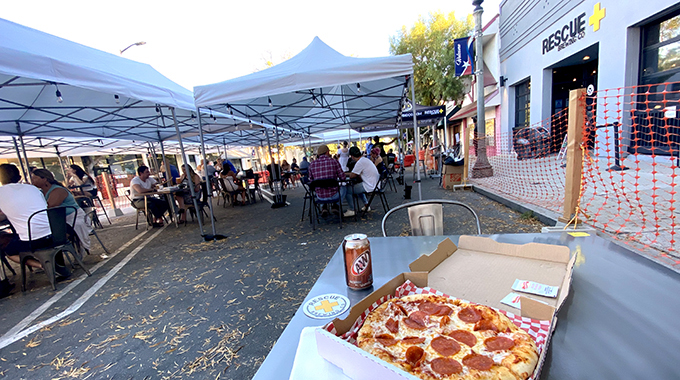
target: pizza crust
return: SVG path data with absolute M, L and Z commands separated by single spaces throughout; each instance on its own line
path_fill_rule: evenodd
M 489 307 L 465 302 L 457 299 L 434 295 L 416 294 L 393 299 L 382 304 L 369 314 L 358 333 L 357 344 L 360 348 L 424 380 L 477 379 L 525 379 L 531 376 L 538 361 L 538 351 L 534 342 L 530 335 L 516 326 L 504 315 Z M 480 370 L 463 364 L 463 358 L 469 355 L 484 356 L 493 360 L 490 369 Z M 434 363 L 436 358 L 446 358 L 448 364 L 451 358 L 463 366 L 459 373 L 445 374 L 436 372 L 433 368 L 433 363 L 442 371 L 441 363 Z M 485 339 L 500 337 L 511 339 L 514 344 L 513 348 L 491 351 L 485 345 Z M 476 340 L 472 347 L 447 336 L 457 330 L 467 331 L 475 336 Z M 444 337 L 434 344 L 439 350 L 433 349 L 432 340 L 438 337 Z M 481 358 L 487 365 L 490 360 Z M 420 343 L 417 338 L 425 338 Z

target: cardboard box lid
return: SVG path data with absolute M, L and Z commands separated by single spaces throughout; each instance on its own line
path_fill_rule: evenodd
M 410 268 L 414 272 L 428 272 L 427 286 L 434 288 L 451 296 L 513 312 L 513 308 L 500 303 L 500 300 L 512 291 L 511 287 L 515 279 L 528 280 L 559 287 L 558 298 L 551 298 L 534 295 L 523 296 L 521 300 L 522 308 L 520 315 L 541 320 L 551 320 L 568 295 L 572 269 L 575 257 L 570 259 L 570 251 L 568 247 L 534 243 L 530 243 L 522 245 L 499 243 L 489 238 L 472 236 L 460 236 L 458 247 L 448 238 L 441 242 L 436 250 L 431 255 L 424 255 L 411 263 Z

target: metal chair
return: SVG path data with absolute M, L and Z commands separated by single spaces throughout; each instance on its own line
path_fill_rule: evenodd
M 142 214 L 147 222 L 147 228 L 152 225 L 152 221 L 150 221 L 144 209 L 138 208 L 135 206 L 130 197 L 130 191 L 129 189 L 125 191 L 126 198 L 130 201 L 131 208 L 132 207 L 137 211 L 136 216 L 136 221 L 135 228 L 137 231 L 138 227 L 138 222 L 140 213 Z
M 27 222 L 28 227 L 29 243 L 33 241 L 31 227 L 31 221 L 35 215 L 46 212 L 48 217 L 51 232 L 52 244 L 50 247 L 39 249 L 33 249 L 29 252 L 20 252 L 20 264 L 22 275 L 22 291 L 26 290 L 26 262 L 30 257 L 40 262 L 52 285 L 52 289 L 56 291 L 55 261 L 58 254 L 62 253 L 65 259 L 68 259 L 67 253 L 70 253 L 82 269 L 90 276 L 91 274 L 78 255 L 74 246 L 68 236 L 67 231 L 69 226 L 66 222 L 66 209 L 73 209 L 76 214 L 74 216 L 74 223 L 70 226 L 72 229 L 77 217 L 78 208 L 70 206 L 61 206 L 37 211 L 30 215 Z
M 95 230 L 98 225 L 102 230 L 103 228 L 97 216 L 96 209 L 93 202 L 91 198 L 87 197 L 75 197 L 76 201 L 85 214 L 84 218 L 89 216 L 92 229 L 89 235 L 95 237 L 98 241 L 106 253 L 106 255 L 110 255 L 110 253 L 101 240 L 98 236 Z M 89 250 L 86 250 L 87 254 L 90 254 Z
M 312 223 L 312 208 L 313 204 L 312 199 L 312 194 L 306 181 L 302 180 L 299 182 L 302 184 L 304 191 L 305 189 L 305 194 L 303 200 L 303 207 L 301 219 L 301 222 L 304 221 L 305 212 L 308 211 L 310 220 L 310 223 Z M 308 202 L 309 204 L 309 208 L 307 208 Z
M 366 216 L 367 211 L 376 195 L 379 197 L 383 208 L 384 212 L 387 213 L 389 209 L 385 192 L 389 179 L 389 174 L 387 171 L 383 171 L 377 184 L 372 192 L 366 193 L 366 196 L 371 196 L 368 198 L 368 202 L 362 210 L 362 218 Z
M 320 214 L 318 206 L 324 204 L 328 205 L 337 203 L 339 206 L 340 228 L 342 228 L 343 216 L 342 203 L 342 199 L 340 196 L 340 185 L 337 179 L 318 179 L 313 181 L 308 185 L 311 193 L 312 221 L 313 230 L 315 230 L 316 223 Z M 319 189 L 337 189 L 337 199 L 327 200 L 321 200 L 317 197 L 316 192 Z
M 408 210 L 412 236 L 432 236 L 443 235 L 444 222 L 443 217 L 443 205 L 448 204 L 462 207 L 471 213 L 476 223 L 477 234 L 482 234 L 478 215 L 471 207 L 464 203 L 450 200 L 436 199 L 431 200 L 415 201 L 400 205 L 388 211 L 383 218 L 381 224 L 382 233 L 384 237 L 388 236 L 386 230 L 386 223 L 389 217 L 399 210 L 406 209 Z

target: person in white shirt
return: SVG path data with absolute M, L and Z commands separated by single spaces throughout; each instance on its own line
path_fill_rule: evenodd
M 168 205 L 166 201 L 149 196 L 147 195 L 155 193 L 155 187 L 157 183 L 155 179 L 150 177 L 150 172 L 147 166 L 142 165 L 137 170 L 138 175 L 131 180 L 130 185 L 130 194 L 132 199 L 132 203 L 135 208 L 144 210 L 145 205 L 144 200 L 146 193 L 147 203 L 147 208 L 154 218 L 154 227 L 163 226 L 163 214 L 168 211 Z
M 46 212 L 36 214 L 31 220 L 31 241 L 29 245 L 28 219 L 34 213 L 48 208 L 44 195 L 38 188 L 30 184 L 20 184 L 21 176 L 17 167 L 11 164 L 0 164 L 0 173 L 0 220 L 9 220 L 17 234 L 5 234 L 0 236 L 2 248 L 9 259 L 15 262 L 20 263 L 19 253 L 52 246 L 51 230 Z M 65 267 L 62 255 L 58 255 L 55 265 L 57 274 L 67 277 L 71 272 Z M 9 294 L 6 287 L 11 286 L 5 278 L 0 283 L 0 297 Z M 37 260 L 29 259 L 25 262 L 30 266 L 41 269 L 42 265 Z
M 355 212 L 353 209 L 353 195 L 357 194 L 366 208 L 368 202 L 365 193 L 373 191 L 378 183 L 380 176 L 376 167 L 370 159 L 363 157 L 359 147 L 351 147 L 349 150 L 350 157 L 355 163 L 354 167 L 349 175 L 352 178 L 361 178 L 362 182 L 351 186 L 344 187 L 340 190 L 344 190 L 342 195 L 346 200 L 348 204 L 348 209 L 343 215 L 347 217 L 354 216 Z

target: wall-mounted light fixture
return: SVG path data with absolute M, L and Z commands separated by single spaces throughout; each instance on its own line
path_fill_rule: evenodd
M 507 77 L 502 76 L 501 75 L 499 79 L 500 85 L 500 87 L 504 87 L 508 79 Z

